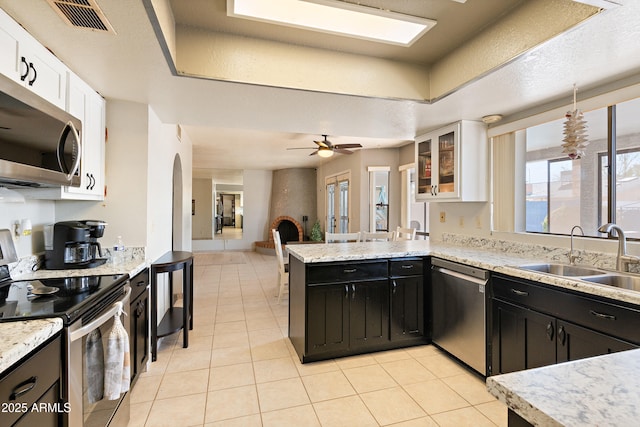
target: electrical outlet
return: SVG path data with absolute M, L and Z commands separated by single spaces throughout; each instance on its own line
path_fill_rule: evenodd
M 440 221 L 441 223 L 445 223 L 446 221 L 446 213 L 444 212 L 440 212 Z
M 459 218 L 459 226 L 460 228 L 464 228 L 464 218 L 465 217 L 461 216 Z

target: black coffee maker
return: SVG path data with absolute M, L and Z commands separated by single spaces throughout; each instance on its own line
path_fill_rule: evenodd
M 97 239 L 103 236 L 106 222 L 97 220 L 84 220 L 80 221 L 66 221 L 56 223 L 52 226 L 45 227 L 45 269 L 70 269 L 95 267 L 104 264 L 108 258 L 103 258 L 101 247 Z

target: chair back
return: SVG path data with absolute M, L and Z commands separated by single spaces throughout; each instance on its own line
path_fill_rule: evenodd
M 272 229 L 272 233 L 274 242 L 276 255 L 278 260 L 278 266 L 281 274 L 284 274 L 285 270 L 285 264 L 280 235 L 279 231 Z
M 394 239 L 395 232 L 361 232 L 361 241 L 365 242 L 378 241 L 393 241 Z
M 396 230 L 395 239 L 396 241 L 401 240 L 415 240 L 416 232 L 417 230 L 414 228 L 403 228 L 398 226 Z
M 348 242 L 360 242 L 360 232 L 352 233 L 333 233 L 325 232 L 325 243 Z

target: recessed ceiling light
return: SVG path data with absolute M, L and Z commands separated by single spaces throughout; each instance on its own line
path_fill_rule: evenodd
M 248 19 L 340 35 L 402 46 L 409 46 L 417 40 L 430 29 L 436 25 L 436 21 L 429 19 L 407 15 L 380 9 L 334 0 L 227 0 L 227 16 Z

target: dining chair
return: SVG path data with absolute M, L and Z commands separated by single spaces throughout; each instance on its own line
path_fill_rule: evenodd
M 361 232 L 361 242 L 382 241 L 393 241 L 395 236 L 395 232 Z
M 278 264 L 278 287 L 277 300 L 278 304 L 279 304 L 283 295 L 288 292 L 288 270 L 284 258 L 280 234 L 276 229 L 272 229 L 272 233 L 275 247 L 276 256 Z
M 325 243 L 349 242 L 360 242 L 360 232 L 350 233 L 333 233 L 325 232 Z
M 416 232 L 417 230 L 414 228 L 405 228 L 398 226 L 396 230 L 395 236 L 395 240 L 397 241 L 402 240 L 415 240 Z

